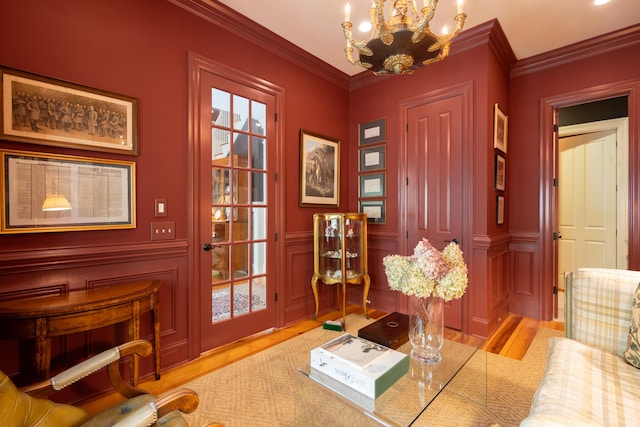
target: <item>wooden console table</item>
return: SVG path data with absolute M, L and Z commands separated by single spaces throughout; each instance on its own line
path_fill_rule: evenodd
M 151 312 L 153 331 L 153 345 L 155 357 L 155 378 L 160 379 L 160 350 L 159 300 L 160 280 L 153 280 L 86 290 L 75 290 L 60 295 L 0 301 L 0 339 L 35 339 L 35 363 L 36 373 L 39 380 L 48 379 L 50 375 L 51 337 L 86 331 L 127 321 L 130 340 L 140 339 L 140 317 L 142 313 Z M 132 375 L 132 383 L 137 387 L 139 370 L 138 357 L 134 356 L 131 361 Z

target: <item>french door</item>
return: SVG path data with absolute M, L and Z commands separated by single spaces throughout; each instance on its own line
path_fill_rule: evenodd
M 199 189 L 199 260 L 201 328 L 201 352 L 276 326 L 276 317 L 275 257 L 274 164 L 276 138 L 275 121 L 275 96 L 260 89 L 219 75 L 205 72 L 200 76 L 199 159 L 200 164 Z

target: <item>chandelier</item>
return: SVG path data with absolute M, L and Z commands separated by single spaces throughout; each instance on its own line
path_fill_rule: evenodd
M 398 0 L 392 1 L 393 7 L 388 14 L 389 20 L 385 19 L 384 6 L 386 0 L 373 0 L 369 13 L 372 29 L 371 37 L 367 42 L 353 40 L 351 31 L 352 25 L 350 21 L 350 7 L 348 3 L 345 7 L 345 21 L 342 25 L 347 43 L 345 51 L 347 59 L 352 64 L 361 66 L 372 71 L 375 75 L 396 74 L 410 74 L 415 70 L 423 66 L 442 60 L 448 55 L 452 39 L 461 32 L 467 15 L 463 11 L 463 0 L 458 0 L 457 13 L 454 19 L 456 23 L 456 30 L 449 35 L 446 31 L 439 36 L 432 33 L 429 25 L 435 14 L 438 0 L 423 0 L 423 7 L 420 12 L 422 17 L 421 19 L 414 0 Z M 357 50 L 358 58 L 354 59 L 354 49 Z

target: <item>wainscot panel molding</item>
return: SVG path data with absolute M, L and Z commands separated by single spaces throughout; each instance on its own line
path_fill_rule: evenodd
M 311 280 L 313 273 L 313 231 L 293 232 L 285 234 L 285 268 L 284 272 L 285 292 L 280 298 L 284 298 L 284 324 L 289 324 L 298 320 L 312 316 L 315 311 L 315 302 L 311 286 Z M 326 286 L 320 285 L 319 292 L 320 312 L 326 311 L 334 305 L 333 292 L 326 292 Z M 335 286 L 331 286 L 329 290 L 335 290 Z
M 510 303 L 510 310 L 529 317 L 539 318 L 539 313 L 527 303 L 533 298 L 540 298 L 536 294 L 537 284 L 539 277 L 540 260 L 539 247 L 539 233 L 513 233 L 510 245 L 510 250 L 513 263 L 513 269 L 511 278 Z

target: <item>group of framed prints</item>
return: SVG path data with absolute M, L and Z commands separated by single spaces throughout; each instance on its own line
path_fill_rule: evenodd
M 380 224 L 386 223 L 386 198 L 387 194 L 386 171 L 386 117 L 359 124 L 358 143 L 358 198 L 359 212 L 367 214 L 367 223 Z
M 497 103 L 494 106 L 494 136 L 493 145 L 495 152 L 495 163 L 494 186 L 496 193 L 496 225 L 502 225 L 505 221 L 505 202 L 506 180 L 506 164 L 507 142 L 507 130 L 508 116 L 500 109 Z
M 0 234 L 52 231 L 70 231 L 127 228 L 135 228 L 135 162 L 24 150 L 0 149 L 0 191 L 1 210 Z M 138 155 L 137 118 L 137 99 L 97 89 L 5 67 L 0 67 L 1 90 L 0 117 L 0 139 L 13 142 L 131 155 Z

